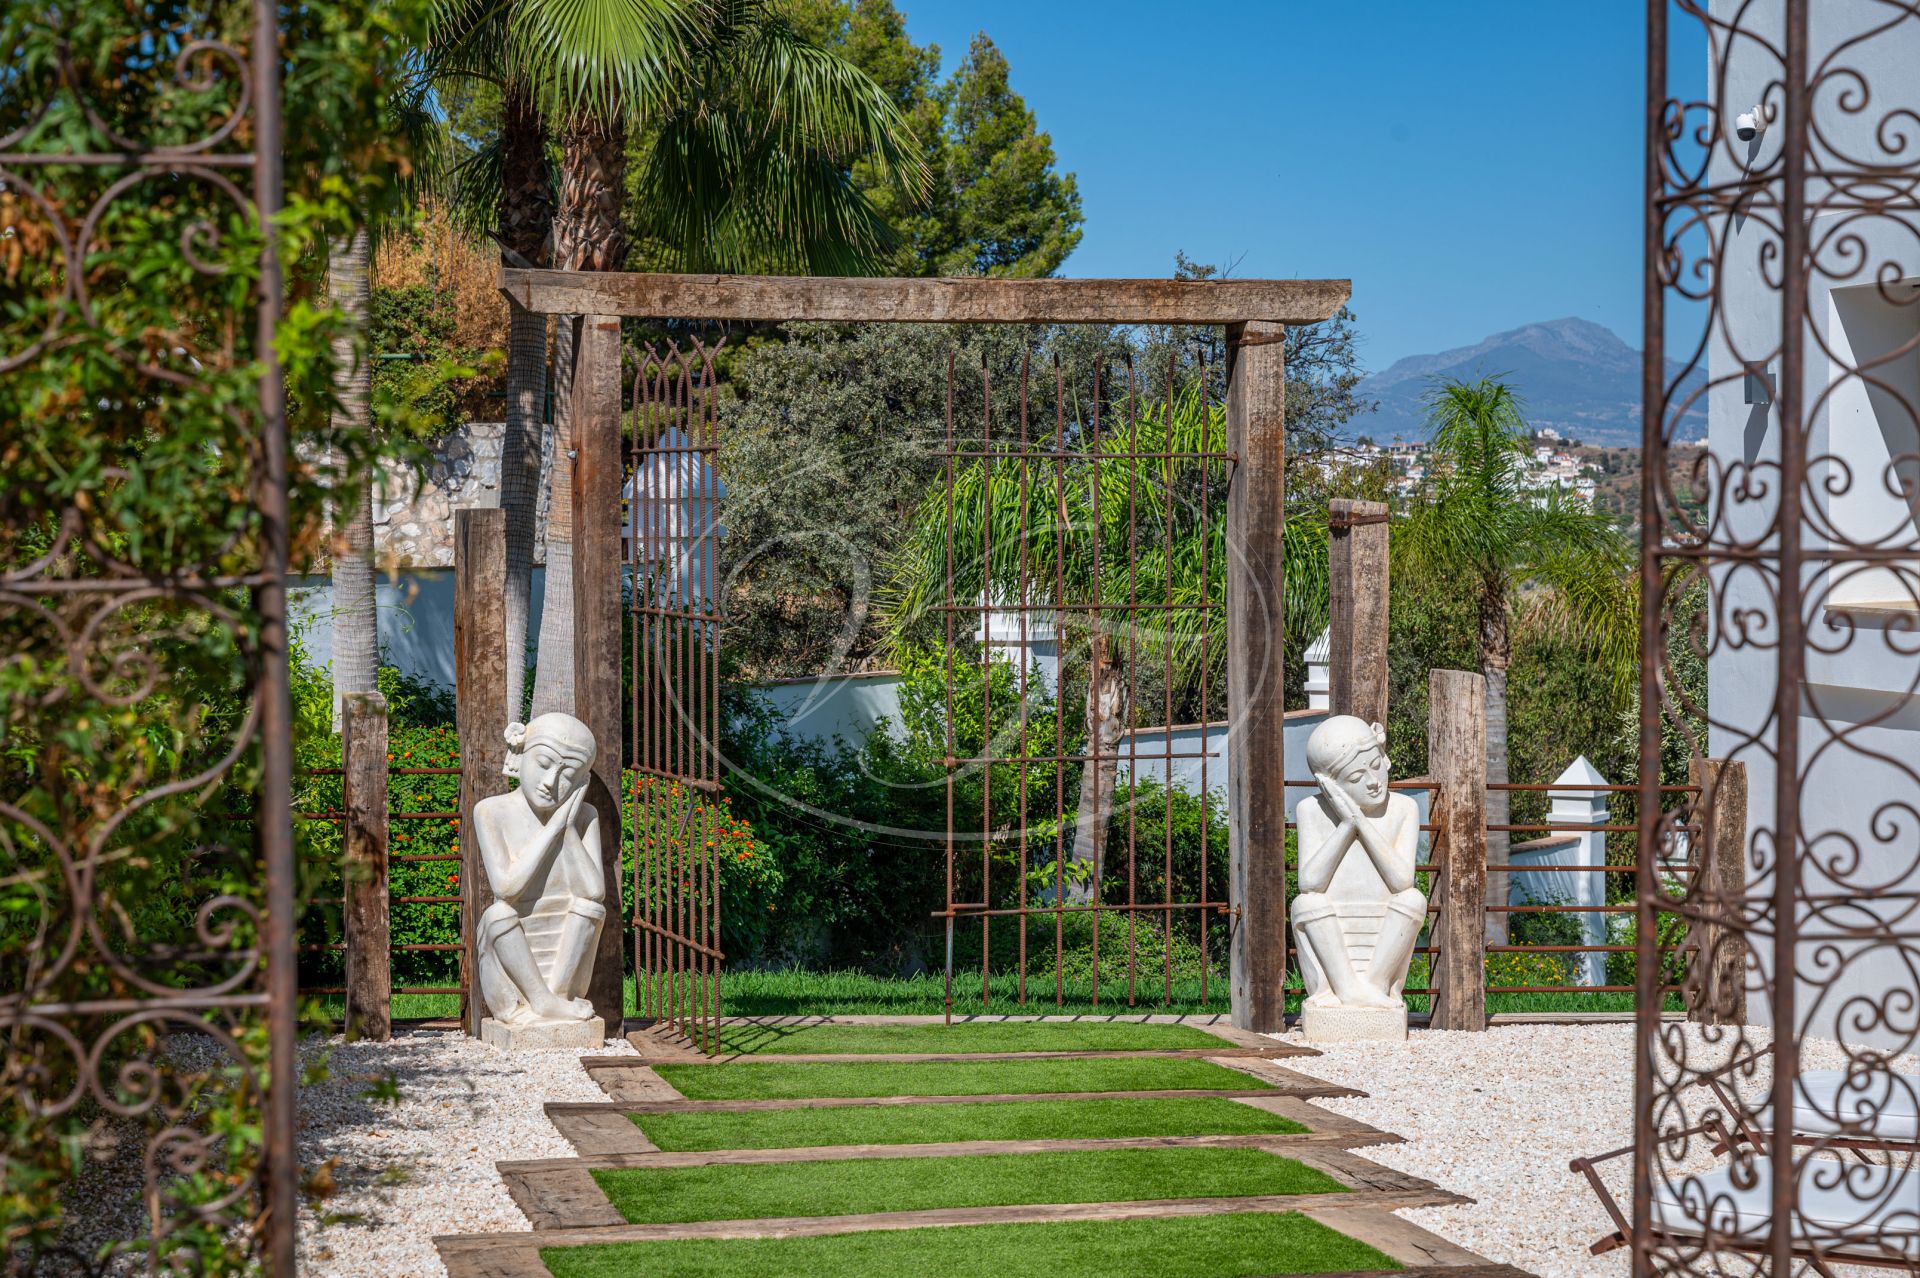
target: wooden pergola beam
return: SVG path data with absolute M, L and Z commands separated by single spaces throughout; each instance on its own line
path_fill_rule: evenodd
M 1260 280 L 905 278 L 799 277 L 570 272 L 502 267 L 499 290 L 524 309 L 538 313 L 739 321 L 817 320 L 839 322 L 1221 324 L 1255 321 L 1283 325 L 1312 324 L 1334 316 L 1351 295 L 1350 280 Z

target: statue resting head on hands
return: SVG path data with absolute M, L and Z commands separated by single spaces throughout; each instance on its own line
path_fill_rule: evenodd
M 593 1016 L 585 995 L 605 913 L 600 831 L 596 809 L 584 802 L 597 749 L 592 732 L 571 714 L 551 713 L 507 729 L 508 756 L 505 772 L 520 779 L 517 790 L 483 800 L 475 806 L 475 838 L 494 900 L 480 918 L 477 939 L 481 992 L 493 1019 L 507 1026 L 584 1022 Z

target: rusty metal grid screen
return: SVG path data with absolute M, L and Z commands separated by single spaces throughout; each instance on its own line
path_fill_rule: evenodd
M 624 499 L 630 695 L 625 806 L 630 813 L 630 888 L 638 1014 L 676 1028 L 709 1053 L 717 1047 L 721 970 L 721 869 L 716 839 L 721 785 L 719 652 L 720 628 L 716 556 L 721 502 L 713 461 L 718 444 L 713 358 L 718 349 L 697 342 L 632 350 Z
M 1096 361 L 1076 372 L 1028 354 L 1018 368 L 1017 409 L 996 411 L 992 369 L 948 363 L 942 487 L 947 516 L 938 611 L 944 677 L 946 1005 L 952 1016 L 957 974 L 978 970 L 980 1008 L 1077 1001 L 1120 1006 L 1226 1003 L 1228 983 L 1212 969 L 1227 956 L 1225 758 L 1213 749 L 1225 725 L 1225 496 L 1232 472 L 1223 416 L 1204 368 L 1184 379 L 1168 368 L 1162 396 L 1149 400 L 1132 361 Z M 955 406 L 977 400 L 973 415 Z

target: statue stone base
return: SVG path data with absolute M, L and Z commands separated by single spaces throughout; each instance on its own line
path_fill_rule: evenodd
M 1302 1009 L 1300 1024 L 1304 1037 L 1311 1042 L 1401 1041 L 1407 1039 L 1408 1023 L 1405 1006 L 1389 1007 L 1315 1006 L 1310 1004 Z
M 584 1021 L 535 1021 L 530 1025 L 510 1025 L 485 1016 L 480 1023 L 480 1042 L 504 1052 L 544 1052 L 553 1048 L 602 1048 L 607 1045 L 607 1022 L 599 1017 L 590 1017 Z
M 481 1039 L 489 1045 L 503 1050 L 518 1051 L 551 1049 L 598 1048 L 604 1046 L 606 1031 L 604 1018 L 594 1017 L 583 1020 L 572 1020 L 508 1024 L 487 1016 L 481 1022 Z

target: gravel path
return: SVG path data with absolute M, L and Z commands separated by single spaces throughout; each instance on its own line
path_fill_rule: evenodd
M 1407 1218 L 1492 1260 L 1520 1266 L 1547 1278 L 1607 1278 L 1628 1273 L 1624 1250 L 1593 1257 L 1587 1248 L 1611 1228 L 1603 1209 L 1583 1178 L 1569 1171 L 1570 1159 L 1612 1151 L 1631 1143 L 1633 1027 L 1627 1024 L 1501 1026 L 1481 1034 L 1414 1031 L 1406 1043 L 1316 1044 L 1324 1055 L 1291 1063 L 1312 1077 L 1369 1091 L 1367 1099 L 1323 1099 L 1314 1103 L 1402 1135 L 1408 1143 L 1368 1148 L 1363 1156 L 1477 1199 L 1474 1204 L 1406 1211 Z M 1809 1040 L 1803 1044 L 1806 1069 L 1836 1067 L 1845 1061 L 1835 1045 Z M 1630 1158 L 1606 1164 L 1608 1186 L 1623 1204 L 1629 1202 Z M 1674 1027 L 1687 1035 L 1689 1060 L 1724 1059 L 1695 1026 Z M 1684 1170 L 1704 1169 L 1714 1164 L 1704 1149 Z M 1749 1042 L 1766 1042 L 1766 1031 L 1748 1029 Z M 1909 1057 L 1895 1066 L 1906 1071 L 1920 1067 Z M 1301 1043 L 1297 1029 L 1281 1039 Z M 1765 1088 L 1764 1076 L 1748 1086 Z
M 330 1042 L 325 1045 L 325 1080 L 302 1087 L 300 1155 L 304 1166 L 326 1168 L 309 1189 L 323 1189 L 329 1177 L 333 1192 L 318 1197 L 309 1192 L 301 1212 L 300 1272 L 320 1278 L 440 1278 L 445 1273 L 430 1239 L 436 1234 L 529 1229 L 493 1168 L 497 1160 L 572 1156 L 573 1150 L 542 1113 L 548 1101 L 600 1101 L 606 1096 L 576 1061 L 581 1054 L 633 1053 L 623 1039 L 586 1051 L 500 1052 L 456 1033 L 418 1032 L 385 1044 Z M 302 1056 L 316 1061 L 324 1049 L 317 1043 Z M 390 1078 L 398 1100 L 386 1099 Z

